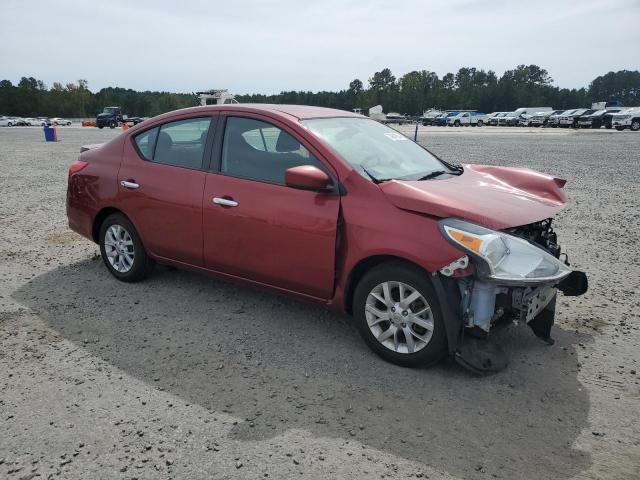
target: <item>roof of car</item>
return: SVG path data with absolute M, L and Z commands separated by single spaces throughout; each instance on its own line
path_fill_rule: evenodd
M 222 105 L 212 105 L 193 107 L 185 110 L 196 112 L 210 111 L 212 112 L 221 110 L 236 111 L 259 111 L 270 112 L 282 115 L 283 114 L 300 120 L 316 118 L 347 117 L 363 117 L 362 115 L 354 113 L 350 111 L 321 107 L 302 105 L 270 104 L 224 104 Z

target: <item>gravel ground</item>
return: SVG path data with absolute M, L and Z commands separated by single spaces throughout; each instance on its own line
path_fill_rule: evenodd
M 59 129 L 60 143 L 44 143 L 40 128 L 0 128 L 0 230 L 0 478 L 192 478 L 381 478 L 484 479 L 637 478 L 640 474 L 640 356 L 639 352 L 640 228 L 640 135 L 631 132 L 500 129 L 421 128 L 420 140 L 445 158 L 466 162 L 533 167 L 568 179 L 569 207 L 558 217 L 557 230 L 573 264 L 589 273 L 591 290 L 579 299 L 560 299 L 553 346 L 546 346 L 520 325 L 498 332 L 513 360 L 505 372 L 477 379 L 448 361 L 430 369 L 409 370 L 387 364 L 368 351 L 347 316 L 188 272 L 159 268 L 148 282 L 128 286 L 113 279 L 101 263 L 97 247 L 67 229 L 64 205 L 67 166 L 77 155 L 80 145 L 107 141 L 119 132 L 71 127 Z

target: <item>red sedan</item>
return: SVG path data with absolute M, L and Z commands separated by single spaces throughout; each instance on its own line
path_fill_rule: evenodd
M 85 147 L 68 172 L 67 212 L 70 228 L 99 244 L 104 262 L 112 276 L 129 283 L 149 276 L 155 263 L 169 264 L 238 280 L 352 313 L 363 337 L 369 346 L 387 360 L 406 366 L 429 365 L 448 355 L 477 372 L 495 371 L 506 363 L 499 347 L 491 344 L 487 332 L 503 321 L 517 319 L 529 325 L 537 336 L 549 341 L 558 288 L 567 295 L 579 295 L 587 289 L 586 275 L 571 270 L 562 258 L 551 218 L 565 206 L 564 180 L 526 169 L 450 164 L 388 127 L 360 115 L 332 109 L 289 105 L 225 105 L 189 108 L 160 115 L 135 126 L 104 145 Z

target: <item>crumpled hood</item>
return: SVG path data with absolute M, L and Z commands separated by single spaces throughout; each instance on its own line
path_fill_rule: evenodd
M 566 181 L 530 169 L 476 165 L 464 165 L 464 173 L 459 176 L 421 181 L 407 181 L 395 180 L 382 183 L 379 187 L 391 202 L 399 208 L 439 217 L 454 217 L 467 220 L 489 228 L 502 229 L 533 223 L 553 216 L 563 209 L 566 203 L 566 195 L 563 189 Z

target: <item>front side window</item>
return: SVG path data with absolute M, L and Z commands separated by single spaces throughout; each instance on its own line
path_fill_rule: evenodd
M 422 147 L 396 131 L 382 124 L 370 119 L 356 118 L 325 118 L 305 120 L 302 122 L 308 129 L 361 174 L 366 178 L 385 179 L 401 179 L 414 180 L 434 171 L 443 170 L 444 164 Z
M 170 122 L 143 132 L 134 137 L 134 141 L 139 152 L 143 158 L 158 163 L 186 168 L 198 169 L 202 167 L 203 154 L 209 129 L 211 118 L 195 118 Z
M 285 171 L 290 168 L 303 165 L 311 165 L 323 169 L 321 163 L 303 146 L 293 137 L 281 129 L 263 121 L 237 117 L 228 117 L 226 124 L 223 145 L 221 171 L 227 175 L 278 184 L 284 184 Z

